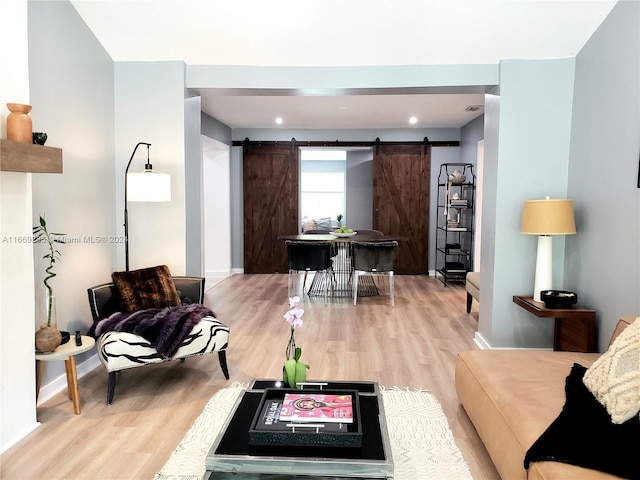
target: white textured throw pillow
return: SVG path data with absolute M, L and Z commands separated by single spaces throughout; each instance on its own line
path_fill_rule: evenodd
M 630 419 L 640 412 L 640 316 L 634 322 L 618 335 L 607 351 L 585 372 L 583 380 L 586 387 L 592 392 L 599 402 L 605 406 L 612 419 L 613 423 L 620 424 Z

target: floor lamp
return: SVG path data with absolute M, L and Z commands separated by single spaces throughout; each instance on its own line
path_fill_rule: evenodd
M 552 235 L 559 235 L 576 234 L 574 214 L 572 201 L 567 199 L 551 199 L 547 196 L 545 200 L 535 200 L 525 201 L 523 211 L 521 233 L 538 236 L 536 265 L 533 300 L 538 302 L 542 301 L 539 292 L 552 289 Z
M 171 180 L 170 175 L 154 170 L 149 160 L 149 149 L 151 143 L 139 142 L 135 147 L 125 170 L 124 217 L 125 245 L 125 255 L 126 271 L 129 271 L 129 240 L 128 229 L 129 225 L 128 218 L 128 202 L 167 202 L 171 201 Z M 129 173 L 129 169 L 136 152 L 140 145 L 145 145 L 147 148 L 147 160 L 144 171 L 140 173 Z

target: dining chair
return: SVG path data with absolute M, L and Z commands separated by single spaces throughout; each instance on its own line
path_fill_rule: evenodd
M 372 242 L 360 242 L 354 241 L 351 243 L 352 251 L 352 282 L 354 305 L 356 307 L 358 291 L 358 280 L 360 275 L 367 274 L 387 275 L 389 279 L 391 306 L 395 306 L 394 293 L 394 270 L 396 254 L 396 250 L 398 245 L 398 241 Z
M 377 237 L 385 235 L 379 230 L 373 230 L 357 229 L 353 229 L 357 232 L 355 237 L 360 236 L 375 236 Z
M 329 288 L 332 288 L 331 278 L 326 277 L 332 273 L 331 247 L 332 243 L 328 241 L 300 241 L 286 240 L 289 274 L 288 283 L 288 293 L 289 297 L 294 296 L 295 286 L 297 282 L 297 273 L 304 272 L 302 291 L 305 292 L 306 281 L 308 272 L 322 272 L 325 298 L 328 296 Z
M 331 235 L 332 230 L 322 229 L 316 229 L 314 230 L 308 230 L 302 233 L 304 234 L 302 235 L 313 234 Z M 332 242 L 331 245 L 331 257 L 336 257 L 338 254 L 338 247 L 337 243 Z

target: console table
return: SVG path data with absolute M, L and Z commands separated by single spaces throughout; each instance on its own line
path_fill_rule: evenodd
M 513 302 L 530 313 L 540 318 L 555 318 L 554 335 L 554 350 L 582 352 L 597 352 L 595 310 L 581 308 L 575 305 L 570 308 L 562 309 L 554 309 L 546 308 L 543 302 L 535 302 L 531 296 L 513 296 Z

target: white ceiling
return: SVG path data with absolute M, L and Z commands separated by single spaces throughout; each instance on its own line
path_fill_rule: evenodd
M 318 66 L 481 64 L 496 64 L 503 59 L 538 59 L 574 57 L 614 6 L 615 0 L 325 0 L 126 0 L 70 0 L 73 5 L 114 61 L 150 61 L 181 60 L 190 65 Z M 410 94 L 342 95 L 318 93 L 314 96 L 240 94 L 227 91 L 201 89 L 203 111 L 233 128 L 276 128 L 275 117 L 283 117 L 282 128 L 407 128 L 409 116 L 417 116 L 416 128 L 458 128 L 482 113 L 465 111 L 466 105 L 483 105 L 484 95 L 480 92 L 460 94 Z

